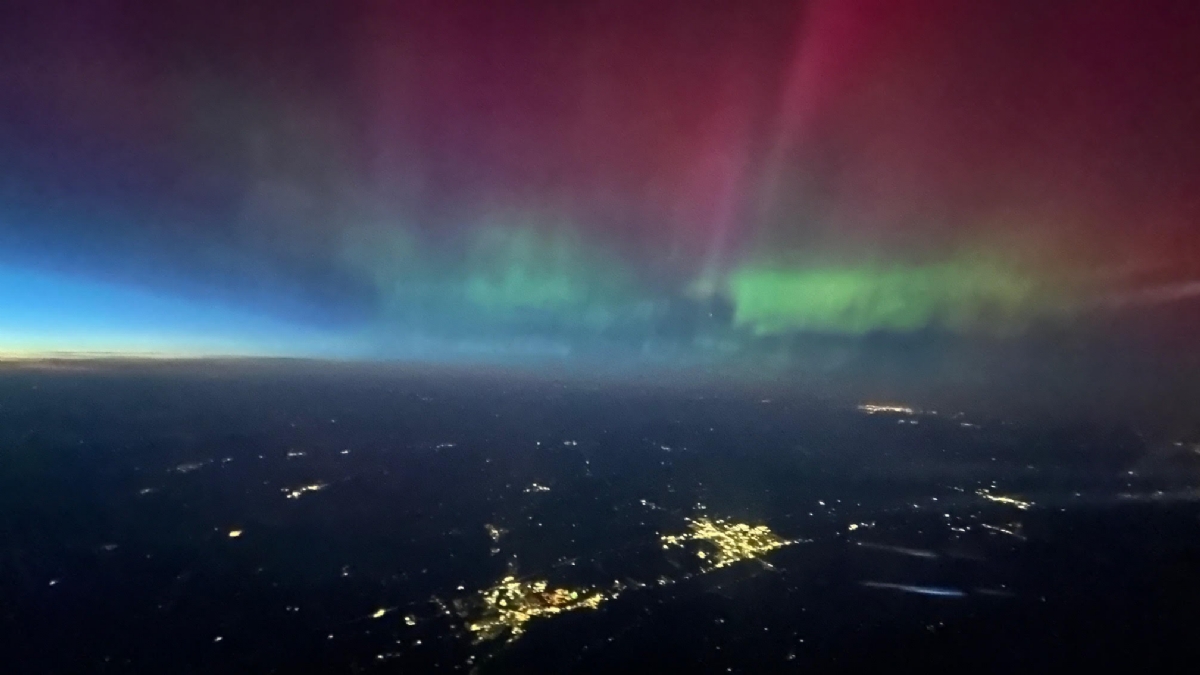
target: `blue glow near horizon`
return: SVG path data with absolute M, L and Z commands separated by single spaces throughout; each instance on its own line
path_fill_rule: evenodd
M 355 353 L 346 337 L 288 323 L 198 299 L 177 297 L 66 275 L 0 265 L 0 351 L 12 353 L 87 352 L 182 354 L 345 357 Z
M 393 321 L 345 324 L 329 329 L 283 319 L 202 296 L 185 296 L 93 279 L 85 276 L 0 263 L 0 358 L 36 358 L 45 356 L 94 355 L 177 357 L 222 356 L 281 357 L 453 364 L 503 364 L 527 366 L 564 363 L 579 358 L 594 366 L 605 352 L 579 352 L 570 341 L 507 335 L 443 336 Z M 672 351 L 660 354 L 646 347 L 630 354 L 630 362 L 674 362 L 695 365 L 706 360 L 681 360 Z M 608 359 L 605 369 L 617 367 Z

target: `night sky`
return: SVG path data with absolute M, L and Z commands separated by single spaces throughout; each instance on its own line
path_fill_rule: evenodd
M 1043 330 L 1095 330 L 1098 316 L 1138 321 L 1138 311 L 1193 311 L 1200 287 L 1200 6 L 1192 1 L 911 0 L 490 2 L 11 0 L 0 7 L 0 353 L 81 352 L 284 355 L 391 358 L 621 353 L 684 360 L 774 350 L 794 337 L 928 334 L 1007 340 Z

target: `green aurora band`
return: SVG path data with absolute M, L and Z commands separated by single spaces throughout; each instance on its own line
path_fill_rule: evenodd
M 460 242 L 461 250 L 440 250 L 401 230 L 362 229 L 348 237 L 341 256 L 344 264 L 375 286 L 384 319 L 405 325 L 454 332 L 456 325 L 468 333 L 471 326 L 479 323 L 516 332 L 548 332 L 598 333 L 640 314 L 645 319 L 648 306 L 632 272 L 615 256 L 594 243 L 588 244 L 574 229 L 490 224 L 471 229 Z
M 714 301 L 730 308 L 730 320 L 699 320 L 697 333 L 746 339 L 805 332 L 849 335 L 934 329 L 957 333 L 1016 334 L 1034 322 L 1072 315 L 1083 287 L 1045 265 L 1018 264 L 1018 257 L 959 251 L 924 262 L 875 261 L 833 263 L 817 260 L 782 263 L 754 259 L 699 278 L 679 279 L 675 288 L 646 284 L 618 254 L 556 222 L 550 227 L 492 221 L 467 231 L 447 247 L 438 248 L 403 230 L 374 228 L 355 231 L 343 252 L 343 263 L 376 287 L 384 322 L 414 330 L 467 333 L 482 323 L 499 335 L 623 335 L 627 337 L 658 335 L 680 298 L 688 298 L 695 316 L 709 317 Z
M 734 309 L 734 323 L 760 335 L 802 331 L 860 334 L 875 331 L 907 332 L 932 327 L 961 332 L 978 331 L 1006 333 L 1020 330 L 1030 321 L 1065 308 L 1064 301 L 1035 276 L 1015 266 L 1006 266 L 994 260 L 965 257 L 923 265 L 901 264 L 873 264 L 779 268 L 745 265 L 728 276 L 727 286 Z
M 605 254 L 596 247 L 589 247 L 571 230 L 555 230 L 544 234 L 531 228 L 486 227 L 475 232 L 470 245 L 464 291 L 467 303 L 492 317 L 502 317 L 513 312 L 529 311 L 555 314 L 567 322 L 594 329 L 602 329 L 616 320 L 617 308 L 628 304 L 636 294 L 632 276 L 612 255 Z

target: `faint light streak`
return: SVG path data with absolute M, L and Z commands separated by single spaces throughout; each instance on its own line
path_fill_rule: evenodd
M 1015 594 L 1010 591 L 1001 589 L 981 588 L 975 588 L 973 592 L 985 596 L 1008 598 L 1014 597 Z
M 868 542 L 863 542 L 859 541 L 854 543 L 859 547 L 898 554 L 913 557 L 929 559 L 935 559 L 940 557 L 936 552 L 925 550 Z
M 959 598 L 965 597 L 966 593 L 957 589 L 945 587 L 937 587 L 902 584 L 872 581 L 864 581 L 859 584 L 868 588 L 891 590 L 927 596 L 936 597 Z
M 1115 309 L 1130 306 L 1139 306 L 1171 303 L 1191 298 L 1200 295 L 1200 281 L 1194 280 L 1143 289 L 1132 292 L 1114 294 L 1101 299 L 1097 304 Z
M 985 523 L 981 523 L 980 526 L 988 530 L 1014 537 L 1022 541 L 1026 541 L 1027 539 L 1024 535 L 1019 532 L 1021 525 L 1020 523 L 1012 524 L 1007 527 L 999 526 Z

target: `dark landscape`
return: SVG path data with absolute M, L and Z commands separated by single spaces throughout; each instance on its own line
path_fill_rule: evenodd
M 907 409 L 902 401 L 839 401 L 645 385 L 421 372 L 288 362 L 269 364 L 78 364 L 7 368 L 0 378 L 0 631 L 7 635 L 6 672 L 612 672 L 616 671 L 767 672 L 961 668 L 979 672 L 1078 667 L 1164 668 L 1196 657 L 1195 609 L 1200 599 L 1200 445 L 1149 437 L 1119 425 L 1008 421 L 946 410 Z M 505 578 L 550 588 L 534 598 L 538 611 L 556 607 L 552 589 L 594 594 L 595 603 L 508 624 L 482 598 Z M 703 537 L 668 546 L 663 537 L 685 535 L 696 522 L 768 527 L 772 548 L 731 553 Z

